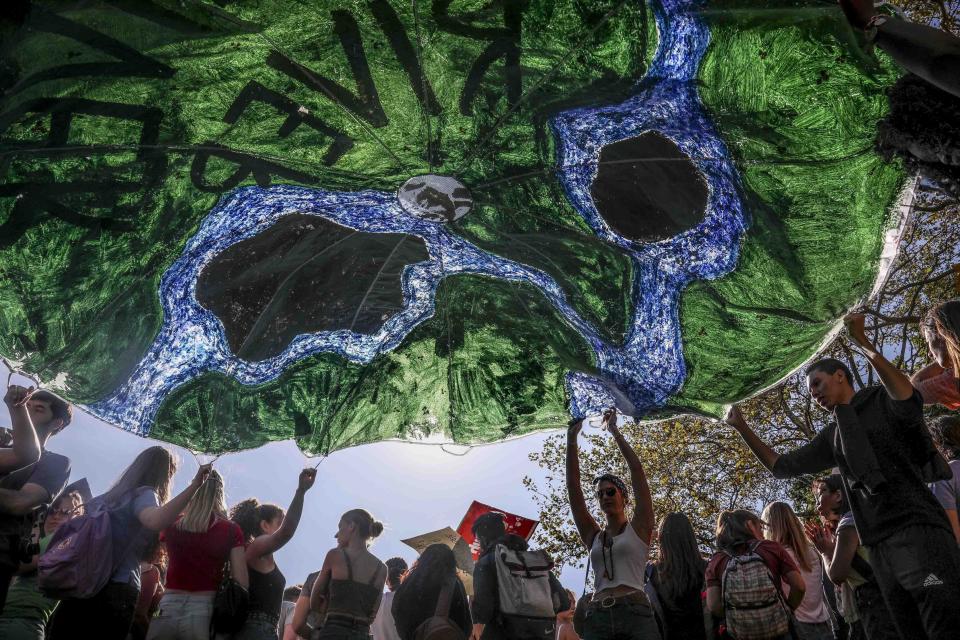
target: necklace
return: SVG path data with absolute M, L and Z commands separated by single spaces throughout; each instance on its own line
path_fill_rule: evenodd
M 609 543 L 607 541 L 607 530 L 604 528 L 603 533 L 601 551 L 604 574 L 604 578 L 612 581 L 614 578 L 614 562 L 612 546 L 613 546 L 613 540 L 611 536 Z M 609 565 L 608 567 L 607 556 L 609 550 Z

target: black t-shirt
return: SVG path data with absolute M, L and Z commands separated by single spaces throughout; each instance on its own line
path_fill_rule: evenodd
M 864 490 L 852 489 L 849 469 L 837 437 L 837 425 L 832 423 L 822 430 L 806 445 L 780 456 L 773 469 L 776 478 L 786 478 L 826 471 L 835 466 L 840 468 L 844 493 L 853 513 L 862 543 L 866 546 L 875 545 L 905 526 L 933 526 L 952 530 L 943 510 L 925 483 L 921 471 L 930 461 L 931 443 L 923 418 L 921 396 L 916 390 L 908 400 L 896 401 L 880 386 L 861 389 L 852 399 L 851 404 L 873 450 L 886 482 L 876 494 L 870 495 Z M 847 456 L 857 453 L 848 451 Z

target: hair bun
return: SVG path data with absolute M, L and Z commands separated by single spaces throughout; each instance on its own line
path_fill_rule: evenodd
M 382 534 L 384 526 L 381 522 L 377 521 L 373 521 L 370 527 L 370 531 L 371 537 L 375 538 Z

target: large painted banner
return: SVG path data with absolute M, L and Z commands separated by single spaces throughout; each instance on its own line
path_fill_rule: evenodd
M 884 90 L 896 79 L 889 64 L 865 53 L 837 9 L 818 1 L 568 0 L 247 0 L 104 0 L 89 2 L 7 2 L 0 32 L 0 352 L 13 366 L 121 428 L 214 453 L 290 438 L 312 453 L 395 437 L 484 443 L 559 425 L 614 404 L 634 417 L 689 411 L 710 413 L 783 377 L 812 354 L 846 308 L 870 291 L 903 175 L 873 152 L 874 123 L 886 110 Z

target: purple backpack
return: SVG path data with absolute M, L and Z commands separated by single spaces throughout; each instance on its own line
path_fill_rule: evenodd
M 45 596 L 59 599 L 68 598 L 90 598 L 97 594 L 108 582 L 115 569 L 110 511 L 107 507 L 101 506 L 93 512 L 73 518 L 57 529 L 46 550 L 38 559 L 38 586 Z

